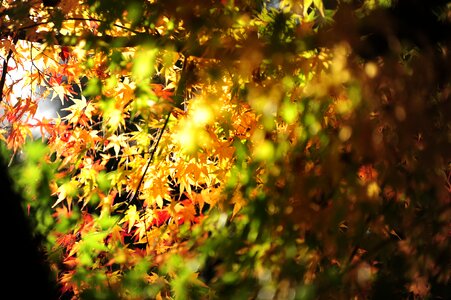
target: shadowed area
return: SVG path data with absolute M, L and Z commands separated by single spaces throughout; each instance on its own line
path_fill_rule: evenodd
M 31 229 L 27 218 L 21 206 L 21 197 L 13 190 L 13 186 L 8 174 L 8 170 L 2 157 L 0 160 L 0 171 L 1 197 L 3 215 L 1 219 L 1 225 L 3 232 L 1 247 L 1 256 L 3 275 L 1 280 L 2 290 L 2 299 L 6 295 L 12 299 L 57 299 L 57 290 L 56 285 L 52 279 L 51 273 L 44 256 L 40 249 L 39 241 L 33 237 Z

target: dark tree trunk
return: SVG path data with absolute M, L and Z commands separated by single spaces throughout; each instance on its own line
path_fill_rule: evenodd
M 0 298 L 4 299 L 8 298 L 15 299 L 57 299 L 57 287 L 39 243 L 33 236 L 32 231 L 27 218 L 21 205 L 21 196 L 16 193 L 13 189 L 12 181 L 8 175 L 8 170 L 2 158 L 0 158 L 0 195 L 1 203 L 0 208 L 2 213 L 1 218 L 1 227 L 2 231 L 1 244 L 1 252 L 0 261 L 2 265 L 2 277 L 0 280 L 1 286 Z

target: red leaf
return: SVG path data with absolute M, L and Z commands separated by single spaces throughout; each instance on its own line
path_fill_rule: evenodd
M 168 211 L 164 209 L 164 210 L 155 211 L 157 216 L 152 220 L 152 226 L 160 226 L 167 222 L 170 218 L 171 217 Z
M 67 62 L 70 57 L 69 47 L 65 46 L 63 46 L 59 54 L 60 57 L 63 62 Z
M 376 180 L 378 175 L 377 171 L 370 165 L 365 165 L 361 167 L 360 168 L 358 172 L 358 176 L 362 181 L 366 183 L 367 182 Z
M 171 102 L 173 101 L 171 97 L 173 96 L 173 92 L 169 90 L 165 90 L 163 85 L 159 84 L 151 84 L 153 91 L 157 96 L 163 99 Z

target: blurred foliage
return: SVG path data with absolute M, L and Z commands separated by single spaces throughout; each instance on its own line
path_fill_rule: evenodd
M 58 279 L 62 297 L 78 299 L 394 299 L 416 298 L 445 299 L 450 293 L 451 147 L 450 96 L 450 5 L 447 1 L 305 0 L 258 1 L 238 0 L 210 1 L 71 1 L 6 1 L 0 10 L 0 49 L 2 60 L 1 138 L 10 151 L 11 173 L 25 200 L 24 210 L 34 225 L 36 235 L 44 236 L 49 262 Z M 51 100 L 63 103 L 62 117 L 46 119 L 35 113 L 40 103 Z M 21 79 L 11 80 L 7 75 L 20 71 Z

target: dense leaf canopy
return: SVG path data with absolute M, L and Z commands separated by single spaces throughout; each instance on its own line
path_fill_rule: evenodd
M 157 1 L 39 0 L 17 1 L 3 0 L 0 9 L 0 51 L 1 59 L 0 140 L 17 189 L 26 200 L 23 207 L 34 227 L 34 235 L 42 237 L 49 266 L 54 273 L 63 299 L 288 299 L 445 298 L 450 295 L 451 143 L 450 60 L 451 5 L 446 1 L 369 0 L 355 1 L 287 0 L 275 1 L 227 0 Z M 41 108 L 53 105 L 58 112 L 49 116 Z

